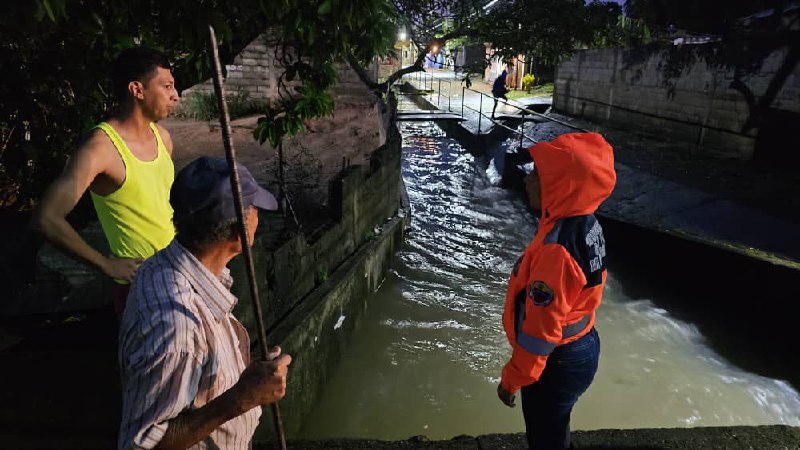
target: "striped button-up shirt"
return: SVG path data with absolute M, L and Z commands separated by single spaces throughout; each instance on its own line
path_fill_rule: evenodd
M 232 281 L 227 268 L 219 279 L 174 239 L 170 245 L 143 263 L 137 272 L 123 317 L 120 330 L 120 361 L 123 395 L 123 411 L 118 445 L 120 449 L 151 449 L 160 442 L 173 419 L 183 411 L 201 407 L 234 385 L 249 362 L 249 340 L 246 330 L 230 313 L 238 300 L 229 291 Z M 223 424 L 191 449 L 247 449 L 261 413 L 260 406 Z

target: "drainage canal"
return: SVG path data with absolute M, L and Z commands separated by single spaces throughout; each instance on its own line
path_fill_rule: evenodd
M 307 417 L 300 437 L 313 439 L 336 437 L 403 439 L 417 434 L 443 440 L 457 435 L 523 431 L 521 410 L 503 407 L 496 398 L 495 385 L 510 351 L 502 330 L 501 315 L 507 276 L 514 261 L 534 234 L 535 223 L 520 194 L 497 187 L 498 177 L 492 165 L 470 155 L 432 123 L 400 123 L 403 140 L 403 173 L 413 211 L 412 229 L 383 285 L 374 295 L 334 376 L 330 379 L 316 409 Z M 597 379 L 573 412 L 573 429 L 711 426 L 759 424 L 800 424 L 800 395 L 789 383 L 741 370 L 712 348 L 696 324 L 680 319 L 651 301 L 659 294 L 654 292 L 632 298 L 626 286 L 635 282 L 623 264 L 615 267 L 611 260 L 607 287 L 597 323 L 603 347 Z M 614 241 L 607 239 L 610 255 L 614 250 Z

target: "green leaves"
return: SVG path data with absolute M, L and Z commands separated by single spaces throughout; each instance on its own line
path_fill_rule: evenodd
M 260 119 L 253 137 L 262 143 L 269 141 L 274 148 L 284 136 L 292 136 L 302 131 L 306 120 L 332 114 L 334 105 L 332 96 L 328 91 L 338 80 L 336 64 L 352 53 L 360 61 L 371 61 L 374 56 L 387 54 L 392 51 L 396 30 L 394 23 L 397 14 L 392 3 L 386 0 L 350 0 L 344 3 L 333 0 L 323 0 L 315 3 L 317 7 L 307 8 L 307 1 L 295 0 L 285 0 L 270 4 L 270 20 L 274 25 L 272 31 L 283 49 L 276 52 L 278 63 L 284 67 L 284 73 L 280 78 L 278 90 L 283 97 L 271 105 Z
M 365 66 L 375 57 L 391 53 L 399 25 L 407 22 L 399 14 L 394 0 L 293 0 L 183 0 L 132 2 L 128 0 L 32 0 L 4 2 L 4 14 L 0 18 L 0 57 L 4 78 L 0 86 L 0 137 L 7 138 L 3 155 L 18 154 L 18 167 L 5 166 L 5 177 L 26 179 L 24 188 L 30 197 L 37 197 L 52 176 L 61 169 L 64 157 L 75 149 L 81 136 L 103 117 L 113 104 L 111 84 L 107 72 L 110 63 L 120 51 L 141 44 L 162 50 L 173 60 L 177 88 L 184 89 L 211 77 L 207 25 L 212 24 L 216 30 L 222 62 L 227 63 L 257 36 L 266 34 L 271 40 L 285 71 L 278 89 L 282 96 L 268 105 L 254 133 L 256 139 L 276 145 L 284 137 L 302 132 L 304 121 L 333 113 L 333 99 L 328 91 L 337 81 L 337 62 L 350 55 Z M 31 140 L 23 144 L 36 150 L 23 150 L 21 123 L 28 120 Z M 428 0 L 397 0 L 401 2 L 428 4 Z M 430 8 L 423 8 L 427 19 L 434 18 Z
M 616 26 L 621 10 L 619 3 L 594 1 L 588 4 L 582 0 L 542 0 L 533 2 L 522 0 L 514 0 L 498 4 L 490 13 L 475 20 L 471 25 L 477 38 L 490 42 L 497 55 L 507 60 L 521 54 L 531 56 L 543 64 L 552 65 L 573 53 L 575 49 L 583 46 L 612 45 L 618 42 Z
M 331 95 L 325 90 L 309 85 L 303 85 L 298 88 L 297 96 L 285 99 L 277 104 L 269 106 L 263 116 L 259 118 L 253 134 L 255 139 L 262 143 L 268 141 L 272 147 L 276 147 L 281 139 L 285 136 L 293 136 L 305 129 L 304 122 L 309 119 L 326 116 L 332 114 L 334 105 Z
M 66 17 L 66 0 L 36 0 L 35 2 L 36 8 L 35 17 L 38 22 L 42 21 L 46 15 L 49 19 L 51 23 L 55 23 L 61 19 Z
M 3 131 L 3 170 L 10 183 L 19 187 L 18 203 L 26 204 L 38 195 L 63 167 L 64 158 L 75 150 L 81 137 L 106 115 L 113 103 L 108 70 L 110 63 L 120 51 L 139 43 L 162 50 L 173 60 L 178 89 L 184 89 L 210 76 L 210 66 L 207 51 L 207 23 L 213 23 L 217 31 L 223 60 L 228 61 L 267 27 L 267 18 L 259 12 L 257 0 L 184 0 L 132 2 L 125 0 L 32 0 L 4 2 L 4 14 L 0 15 L 0 57 L 4 78 L 0 86 L 0 127 Z
M 54 22 L 56 21 L 55 15 L 49 1 L 47 0 L 42 0 L 41 4 L 46 12 L 51 21 Z
M 324 16 L 330 13 L 331 7 L 331 0 L 326 0 L 322 2 L 318 8 L 317 12 L 320 16 Z

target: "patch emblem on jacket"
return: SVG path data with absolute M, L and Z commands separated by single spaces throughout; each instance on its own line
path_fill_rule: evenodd
M 554 292 L 547 284 L 542 281 L 532 281 L 530 288 L 530 298 L 532 299 L 535 306 L 547 306 L 553 301 L 554 297 Z

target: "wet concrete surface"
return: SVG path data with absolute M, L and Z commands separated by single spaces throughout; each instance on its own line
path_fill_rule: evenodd
M 618 183 L 611 197 L 601 206 L 599 213 L 605 216 L 702 242 L 795 268 L 800 268 L 800 239 L 797 239 L 798 225 L 790 221 L 672 181 L 647 172 L 636 170 L 625 164 L 617 163 Z

